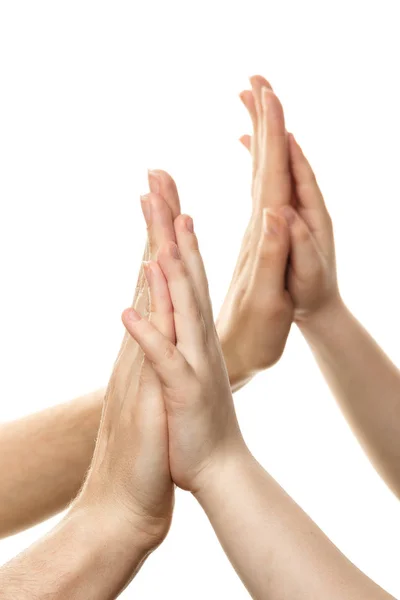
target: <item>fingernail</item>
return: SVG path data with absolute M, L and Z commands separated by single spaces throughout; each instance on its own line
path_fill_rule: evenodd
M 191 233 L 194 233 L 194 228 L 193 219 L 190 217 L 189 216 L 186 220 L 186 226 L 187 230 Z
M 295 221 L 296 217 L 296 214 L 293 208 L 289 206 L 286 206 L 282 208 L 282 212 L 285 219 L 288 224 L 288 225 L 292 225 Z
M 141 316 L 139 314 L 135 309 L 131 308 L 130 308 L 128 313 L 128 317 L 132 322 L 136 322 L 140 320 L 141 320 Z
M 169 247 L 169 252 L 172 257 L 176 259 L 179 259 L 180 257 L 179 249 L 178 249 L 177 245 L 172 243 Z
M 276 216 L 270 209 L 264 208 L 263 211 L 263 229 L 265 234 L 270 235 L 277 235 L 279 232 L 278 228 L 278 224 Z
M 160 191 L 160 181 L 158 173 L 152 170 L 148 170 L 148 176 L 150 188 L 151 191 L 158 194 Z
M 144 195 L 141 195 L 140 197 L 142 209 L 143 214 L 147 225 L 150 225 L 151 217 L 151 205 L 148 194 Z
M 143 267 L 145 276 L 148 283 L 150 286 L 152 273 L 150 263 L 147 261 L 143 261 Z

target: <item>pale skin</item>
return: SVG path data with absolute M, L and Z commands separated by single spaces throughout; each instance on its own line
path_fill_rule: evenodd
M 10 535 L 43 520 L 64 509 L 79 491 L 90 463 L 96 440 L 105 390 L 100 390 L 76 400 L 0 426 L 0 471 L 8 474 L 0 490 L 0 537 Z M 253 188 L 253 210 L 228 296 L 217 321 L 217 329 L 220 335 L 232 388 L 238 389 L 259 371 L 275 363 L 283 351 L 291 324 L 292 308 L 288 294 L 282 285 L 288 250 L 288 238 L 284 233 L 287 229 L 283 218 L 271 214 L 268 220 L 264 210 L 274 198 L 264 191 L 266 186 L 279 187 L 280 174 L 270 167 L 271 160 L 265 155 L 265 161 L 268 177 L 262 171 L 254 175 Z M 148 216 L 148 236 L 151 253 L 146 247 L 145 258 L 155 257 L 158 249 L 165 239 L 174 239 L 173 222 L 180 212 L 180 200 L 175 182 L 167 172 L 158 170 L 149 173 L 150 195 L 144 199 L 144 211 Z M 146 296 L 146 284 L 141 271 L 136 289 L 134 304 L 140 311 Z M 270 237 L 268 244 L 259 248 L 262 225 L 281 229 L 283 235 Z M 279 130 L 267 139 L 268 146 L 280 145 Z M 237 348 L 253 347 L 252 341 L 257 335 L 257 351 L 237 353 Z M 257 318 L 261 318 L 266 334 L 260 339 Z M 246 297 L 241 301 L 242 284 L 248 287 Z M 283 113 L 277 98 L 270 97 L 280 111 L 283 119 Z M 264 120 L 265 131 L 269 117 L 266 113 Z M 29 451 L 33 444 L 37 450 L 34 454 Z M 242 326 L 244 321 L 248 324 L 244 332 Z M 260 303 L 263 294 L 266 298 Z M 287 191 L 281 195 L 287 197 Z
M 339 292 L 336 271 L 334 241 L 332 223 L 314 173 L 309 163 L 294 137 L 291 133 L 288 137 L 290 154 L 290 168 L 293 180 L 292 208 L 282 208 L 278 212 L 284 215 L 289 225 L 291 249 L 287 285 L 293 305 L 294 320 L 310 346 L 323 373 L 343 413 L 374 466 L 394 493 L 400 498 L 400 372 L 348 309 Z M 270 88 L 268 82 L 257 76 L 253 88 L 254 96 L 246 92 L 243 99 L 254 122 L 258 123 L 257 108 L 253 98 L 257 96 L 260 85 Z M 242 140 L 245 146 L 251 150 L 251 139 L 246 135 Z
M 65 517 L 50 533 L 0 569 L 1 599 L 32 600 L 46 597 L 69 600 L 109 600 L 117 597 L 133 578 L 150 553 L 163 541 L 170 527 L 174 500 L 174 489 L 169 466 L 167 417 L 161 384 L 150 364 L 131 337 L 127 336 L 118 356 L 106 391 L 99 431 L 91 465 L 83 487 Z M 152 283 L 150 322 L 167 339 L 175 343 L 175 331 L 171 318 L 172 310 L 169 292 L 164 280 L 151 277 L 151 265 L 144 264 L 145 275 Z M 170 232 L 166 226 L 161 232 L 166 240 L 174 237 L 173 224 Z M 147 301 L 141 308 L 147 313 Z M 161 199 L 156 196 L 151 199 L 158 203 Z
M 217 324 L 233 390 L 237 389 L 259 371 L 273 364 L 282 353 L 290 325 L 293 319 L 308 340 L 326 377 L 345 414 L 373 463 L 395 493 L 400 496 L 400 419 L 391 417 L 399 414 L 400 373 L 346 308 L 337 290 L 333 239 L 330 220 L 312 170 L 291 136 L 284 137 L 283 113 L 279 101 L 266 80 L 257 76 L 252 78 L 252 90 L 244 91 L 241 97 L 249 110 L 256 135 L 243 137 L 242 142 L 249 148 L 253 142 L 253 211 L 231 287 Z M 37 522 L 64 508 L 78 492 L 92 456 L 100 417 L 104 391 L 100 390 L 81 399 L 15 422 L 2 425 L 0 429 L 0 470 L 8 475 L 0 492 L 0 536 L 8 535 Z M 287 231 L 281 220 L 280 207 L 286 205 L 290 195 L 292 206 L 298 207 L 294 223 L 289 228 L 291 248 L 290 296 L 286 290 L 274 292 L 272 301 L 259 303 L 259 293 L 249 293 L 241 300 L 241 282 L 251 279 L 252 257 L 259 239 L 252 224 L 260 222 L 263 208 L 273 209 L 269 215 L 278 233 L 269 249 L 271 256 L 285 253 Z M 175 215 L 179 213 L 179 200 L 173 180 L 164 172 L 156 172 L 150 187 L 159 186 L 163 197 Z M 304 168 L 299 169 L 295 189 L 288 192 L 288 164 L 293 178 L 293 155 L 301 159 Z M 271 270 L 271 279 L 280 280 L 280 260 L 264 260 Z M 273 108 L 262 117 L 261 87 L 267 88 L 267 104 Z M 29 440 L 44 451 L 27 456 L 29 445 L 19 443 L 19 439 Z M 237 355 L 237 348 L 257 347 L 256 355 Z M 258 342 L 254 345 L 234 342 L 245 334 Z M 276 322 L 278 313 L 282 330 L 274 338 L 270 335 L 277 330 L 269 325 Z M 255 327 L 243 330 L 240 322 L 248 322 L 256 314 Z M 267 151 L 266 162 L 260 173 L 259 161 L 262 151 Z M 254 141 L 263 137 L 265 145 L 260 150 Z M 262 199 L 254 191 L 263 182 Z M 292 161 L 286 161 L 290 148 Z M 259 327 L 259 318 L 265 327 Z M 139 288 L 143 288 L 141 277 Z
M 147 358 L 144 362 L 136 344 L 126 337 L 107 391 L 100 430 L 92 465 L 81 493 L 65 518 L 48 536 L 0 570 L 0 583 L 4 598 L 33 598 L 47 595 L 59 598 L 113 598 L 127 585 L 149 553 L 164 539 L 169 527 L 173 502 L 172 482 L 193 493 L 205 510 L 237 572 L 254 598 L 391 598 L 351 564 L 251 456 L 243 441 L 234 410 L 229 379 L 213 318 L 204 269 L 190 217 L 179 216 L 162 228 L 164 238 L 158 258 L 145 266 L 152 298 L 150 321 L 131 309 L 124 313 L 123 320 L 132 337 L 140 344 Z M 283 203 L 265 215 L 261 202 L 255 202 L 264 217 L 261 227 L 255 228 L 254 250 L 245 244 L 245 254 L 239 258 L 238 272 L 247 254 L 253 251 L 256 267 L 251 273 L 256 291 L 260 277 L 271 277 L 274 299 L 281 298 L 295 311 L 295 302 L 287 296 L 285 273 L 294 220 Z M 295 253 L 292 244 L 289 289 L 297 290 L 298 274 Z M 289 136 L 289 156 L 294 174 L 301 162 Z M 51 561 L 52 569 L 43 576 L 43 562 Z M 243 369 L 236 381 L 243 382 L 250 376 Z M 100 519 L 103 525 L 101 533 L 96 526 Z
M 392 597 L 363 574 L 335 547 L 315 524 L 255 460 L 243 440 L 235 412 L 229 379 L 213 317 L 206 276 L 192 222 L 188 217 L 180 216 L 175 221 L 177 245 L 171 242 L 160 251 L 157 263 L 152 263 L 154 282 L 164 278 L 168 288 L 173 309 L 170 314 L 176 336 L 176 344 L 155 326 L 156 319 L 145 320 L 133 308 L 124 311 L 123 320 L 127 329 L 140 346 L 160 380 L 166 409 L 168 428 L 170 473 L 176 485 L 191 492 L 204 509 L 228 557 L 252 597 L 257 600 L 298 600 L 314 598 L 387 600 Z M 271 233 L 266 230 L 261 233 L 260 245 L 267 244 Z M 150 282 L 151 296 L 156 297 L 155 283 Z

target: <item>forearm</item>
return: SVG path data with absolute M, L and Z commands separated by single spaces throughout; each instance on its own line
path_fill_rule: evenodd
M 242 459 L 228 462 L 213 475 L 196 496 L 206 512 L 229 559 L 251 595 L 256 599 L 283 600 L 319 598 L 356 600 L 363 598 L 385 600 L 392 598 L 363 574 L 349 561 L 344 557 L 315 524 L 264 470 L 251 455 L 245 455 Z
M 76 495 L 82 484 L 93 455 L 102 409 L 104 390 L 99 390 L 91 394 L 31 415 L 17 421 L 1 424 L 0 429 L 0 471 L 1 475 L 0 498 L 0 538 L 13 534 L 51 516 L 66 507 Z
M 2 600 L 37 600 L 45 598 L 61 600 L 110 600 L 116 598 L 137 572 L 149 552 L 142 540 L 135 538 L 130 530 L 122 520 L 112 519 L 105 515 L 99 516 L 89 513 L 71 511 L 56 528 L 45 537 L 0 569 L 0 595 Z
M 323 373 L 345 416 L 374 465 L 395 493 L 400 497 L 400 422 L 398 416 L 400 412 L 400 372 L 345 306 L 341 302 L 328 313 L 299 326 L 310 346 Z

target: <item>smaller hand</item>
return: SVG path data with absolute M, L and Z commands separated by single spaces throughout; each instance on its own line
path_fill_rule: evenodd
M 316 316 L 338 306 L 341 302 L 337 280 L 334 241 L 332 222 L 313 171 L 301 148 L 294 138 L 293 134 L 289 134 L 289 144 L 290 162 L 294 185 L 294 199 L 296 210 L 292 207 L 283 207 L 280 211 L 287 221 L 290 233 L 291 247 L 287 282 L 289 291 L 294 305 L 294 319 L 299 325 L 308 322 Z
M 228 377 L 214 323 L 206 276 L 191 218 L 186 216 L 180 216 L 174 221 L 177 244 L 169 243 L 159 251 L 158 263 L 152 263 L 152 267 L 165 277 L 172 303 L 176 337 L 176 345 L 152 323 L 142 318 L 132 309 L 127 309 L 123 315 L 124 324 L 152 364 L 161 382 L 168 418 L 169 452 L 170 469 L 173 480 L 181 488 L 195 492 L 201 487 L 208 471 L 225 460 L 231 460 L 245 449 L 245 445 L 238 426 Z M 150 289 L 155 297 L 158 291 Z
M 279 212 L 280 208 L 290 204 L 292 197 L 287 138 L 282 106 L 268 82 L 258 75 L 251 79 L 253 89 L 242 93 L 241 97 L 251 116 L 254 132 L 252 138 L 245 135 L 241 142 L 253 153 L 253 178 L 252 187 L 253 211 L 243 242 L 231 284 L 217 321 L 217 326 L 232 386 L 236 389 L 256 373 L 272 365 L 280 358 L 285 346 L 293 316 L 293 305 L 289 294 L 285 288 L 285 275 L 289 249 L 289 233 L 285 220 Z

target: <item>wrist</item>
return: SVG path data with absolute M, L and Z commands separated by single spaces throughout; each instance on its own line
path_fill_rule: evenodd
M 197 483 L 196 487 L 192 490 L 192 494 L 203 507 L 214 498 L 222 500 L 221 494 L 225 491 L 228 497 L 232 485 L 240 484 L 241 478 L 240 473 L 246 470 L 249 464 L 255 460 L 245 443 L 242 439 L 233 449 L 227 449 L 219 454 L 218 458 L 211 463 L 207 470 L 203 471 L 202 476 Z
M 140 510 L 134 511 L 130 507 L 128 511 L 123 504 L 102 502 L 89 502 L 82 496 L 75 501 L 66 517 L 66 521 L 85 524 L 85 529 L 98 532 L 93 538 L 100 544 L 108 544 L 112 547 L 118 548 L 120 553 L 128 559 L 132 551 L 137 555 L 145 556 L 159 546 L 165 537 L 168 528 L 164 520 L 151 518 L 142 514 Z
M 238 343 L 233 343 L 223 336 L 220 336 L 220 342 L 229 378 L 231 389 L 233 392 L 238 390 L 251 380 L 251 379 L 257 373 L 248 368 L 238 352 Z
M 323 335 L 339 323 L 348 310 L 340 295 L 338 294 L 318 309 L 304 317 L 296 319 L 296 324 L 306 339 L 310 335 L 314 336 Z

